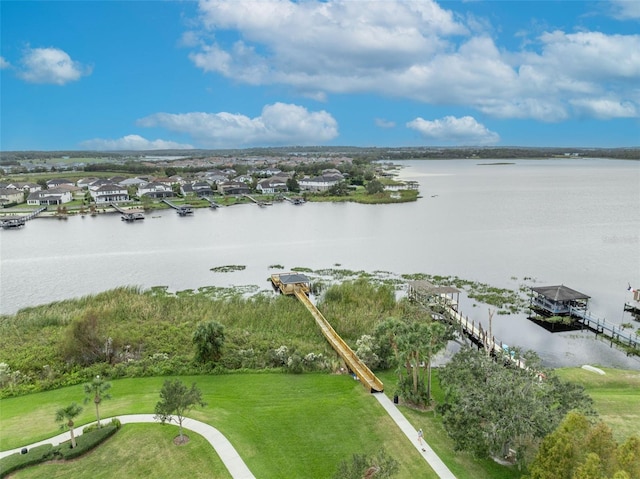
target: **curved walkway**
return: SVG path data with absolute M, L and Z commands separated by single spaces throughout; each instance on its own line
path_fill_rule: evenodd
M 233 446 L 223 434 L 214 427 L 202 422 L 189 418 L 185 418 L 183 422 L 183 428 L 197 433 L 201 435 L 211 444 L 234 479 L 255 479 L 255 477 L 248 468 Z M 44 444 L 51 444 L 55 446 L 66 441 L 70 440 L 70 432 L 66 432 L 45 440 L 26 446 L 0 452 L 0 458 L 19 452 L 25 447 L 29 449 Z M 139 423 L 153 423 L 157 422 L 154 418 L 154 414 L 136 414 L 128 415 L 116 416 L 122 424 Z M 78 428 L 76 432 L 76 437 L 82 434 L 82 429 Z M 113 418 L 108 418 L 101 421 L 105 423 Z
M 211 444 L 234 479 L 256 479 L 227 438 L 215 428 L 205 423 L 186 417 L 183 422 L 183 428 L 200 434 Z M 454 475 L 432 449 L 423 437 L 423 445 L 417 443 L 418 432 L 404 416 L 393 402 L 383 393 L 376 393 L 371 396 L 374 396 L 389 415 L 424 458 L 440 479 L 456 479 Z M 19 452 L 23 447 L 32 448 L 44 444 L 51 444 L 55 446 L 71 439 L 68 431 L 51 438 L 26 446 L 0 452 L 0 458 Z M 137 423 L 152 423 L 157 422 L 152 414 L 135 414 L 129 415 L 116 416 L 122 424 Z M 76 436 L 82 435 L 82 428 L 77 428 Z M 112 418 L 107 418 L 102 421 L 107 423 Z

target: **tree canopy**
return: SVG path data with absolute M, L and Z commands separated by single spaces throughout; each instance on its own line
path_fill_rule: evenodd
M 102 401 L 111 398 L 109 391 L 112 385 L 98 375 L 89 383 L 85 383 L 84 386 L 85 400 L 85 404 L 91 401 L 94 403 L 96 412 L 97 426 L 101 428 L 100 419 L 100 413 L 99 408 Z
M 594 414 L 591 408 L 592 400 L 580 386 L 564 383 L 547 371 L 543 371 L 536 355 L 530 352 L 524 355 L 528 368 L 522 369 L 511 365 L 511 361 L 495 360 L 484 352 L 467 347 L 458 352 L 446 366 L 440 369 L 440 382 L 445 395 L 444 403 L 438 407 L 443 416 L 443 424 L 458 450 L 468 451 L 479 457 L 508 457 L 513 449 L 520 465 L 526 464 L 530 448 L 553 430 L 570 410 L 577 409 L 589 414 Z
M 179 379 L 174 380 L 165 380 L 160 393 L 160 400 L 155 407 L 155 418 L 163 423 L 175 420 L 179 427 L 180 442 L 184 442 L 183 427 L 183 422 L 187 413 L 197 405 L 204 407 L 206 404 L 202 399 L 201 392 L 194 382 L 190 389 Z
M 570 412 L 557 428 L 543 440 L 536 456 L 529 468 L 529 474 L 525 479 L 608 479 L 640 478 L 640 436 L 630 436 L 623 444 L 618 445 L 613 437 L 611 429 L 603 422 L 592 423 L 586 416 L 577 412 Z
M 75 418 L 81 414 L 83 410 L 82 406 L 78 405 L 77 403 L 73 402 L 68 406 L 61 408 L 56 411 L 55 422 L 62 423 L 61 426 L 63 429 L 65 426 L 69 428 L 70 433 L 71 445 L 72 449 L 76 447 L 76 441 L 74 431 L 74 422 Z

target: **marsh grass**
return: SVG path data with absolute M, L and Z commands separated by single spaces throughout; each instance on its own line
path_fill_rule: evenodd
M 301 357 L 312 353 L 328 359 L 329 363 L 319 363 L 314 367 L 338 367 L 332 360 L 335 355 L 306 310 L 295 298 L 275 295 L 271 292 L 255 293 L 245 297 L 246 290 L 200 289 L 170 293 L 160 287 L 145 291 L 134 288 L 120 288 L 84 298 L 19 311 L 15 316 L 4 316 L 0 322 L 0 334 L 5 340 L 0 347 L 0 362 L 7 362 L 13 371 L 20 371 L 19 382 L 1 390 L 4 396 L 73 384 L 87 380 L 97 373 L 111 378 L 165 374 L 201 373 L 204 367 L 193 362 L 192 334 L 195 327 L 201 321 L 216 321 L 224 325 L 226 339 L 220 367 L 232 369 L 278 367 L 283 364 L 272 361 L 272 352 L 282 346 Z M 372 332 L 376 324 L 394 309 L 393 289 L 383 286 L 377 286 L 361 280 L 340 287 L 335 286 L 323 306 L 327 308 L 327 317 L 346 338 L 354 342 L 363 334 Z M 111 350 L 110 360 L 82 368 L 67 361 L 69 351 L 74 349 L 70 337 L 73 323 L 87 317 L 97 318 L 97 335 Z

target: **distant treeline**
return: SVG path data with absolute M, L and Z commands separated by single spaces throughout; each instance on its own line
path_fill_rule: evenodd
M 630 148 L 589 148 L 557 147 L 403 147 L 396 148 L 377 147 L 318 146 L 314 147 L 283 147 L 213 150 L 162 150 L 105 152 L 91 151 L 10 151 L 0 152 L 0 164 L 15 165 L 20 161 L 48 158 L 110 158 L 116 161 L 143 161 L 145 156 L 194 158 L 219 157 L 239 158 L 256 156 L 271 157 L 299 157 L 324 155 L 329 156 L 342 155 L 369 160 L 418 159 L 422 158 L 439 159 L 465 159 L 469 158 L 496 159 L 571 157 L 594 157 L 618 159 L 640 159 L 640 147 Z

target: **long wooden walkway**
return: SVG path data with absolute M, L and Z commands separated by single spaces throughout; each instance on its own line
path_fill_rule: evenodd
M 411 281 L 409 285 L 409 296 L 411 300 L 429 307 L 435 304 L 443 312 L 442 316 L 456 326 L 459 332 L 468 338 L 475 344 L 494 356 L 510 361 L 513 365 L 522 369 L 527 369 L 524 360 L 516 356 L 513 350 L 482 327 L 481 322 L 477 323 L 461 313 L 458 308 L 458 301 L 453 298 L 454 294 L 459 296 L 460 291 L 452 287 L 443 287 L 434 285 L 426 281 Z
M 371 392 L 382 392 L 384 388 L 383 384 L 337 333 L 322 314 L 309 299 L 307 295 L 310 290 L 310 282 L 306 275 L 290 273 L 288 274 L 271 274 L 271 281 L 275 289 L 286 295 L 295 295 L 298 299 L 307 309 L 311 313 L 326 339 L 343 360 L 351 372 L 355 374 L 359 381 Z
M 474 321 L 470 321 L 468 317 L 461 314 L 450 302 L 446 296 L 442 296 L 442 306 L 452 322 L 458 326 L 462 332 L 474 342 L 495 356 L 508 358 L 514 365 L 525 370 L 527 367 L 522 359 L 513 355 L 508 346 L 497 339 L 487 331 L 483 329 L 481 324 Z
M 363 362 L 358 357 L 352 349 L 347 344 L 336 332 L 329 323 L 301 289 L 295 289 L 295 295 L 305 306 L 313 316 L 326 339 L 345 362 L 347 366 L 370 392 L 382 392 L 384 388 L 383 384 Z

